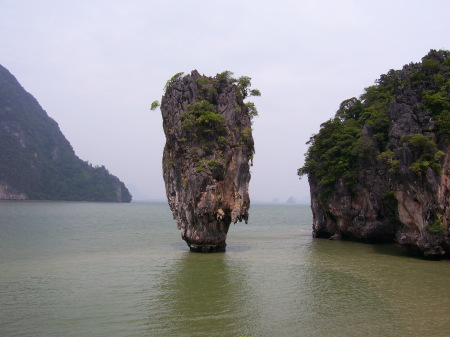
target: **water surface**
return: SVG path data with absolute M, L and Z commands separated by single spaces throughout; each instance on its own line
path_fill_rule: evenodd
M 448 314 L 450 306 L 450 261 L 431 261 L 410 257 L 401 248 L 391 245 L 372 245 L 350 242 L 339 242 L 311 238 L 311 212 L 308 206 L 290 205 L 252 205 L 249 224 L 230 225 L 227 253 L 206 254 L 190 253 L 182 240 L 167 205 L 163 203 L 142 203 L 118 204 L 67 202 L 0 202 L 0 336 L 363 336 L 447 336 L 450 329 Z

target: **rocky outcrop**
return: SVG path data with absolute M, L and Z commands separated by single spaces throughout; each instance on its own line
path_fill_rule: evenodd
M 395 242 L 426 256 L 450 255 L 449 223 L 450 153 L 449 141 L 450 137 L 450 53 L 445 51 L 431 51 L 420 63 L 406 65 L 402 70 L 392 71 L 381 77 L 376 86 L 367 88 L 360 100 L 354 99 L 345 101 L 333 120 L 323 124 L 320 132 L 312 138 L 304 167 L 299 170 L 301 174 L 308 174 L 311 192 L 314 236 L 336 239 L 349 239 L 370 242 Z M 345 140 L 338 140 L 337 133 L 349 133 Z M 326 143 L 326 139 L 336 139 L 333 145 Z M 330 152 L 337 153 L 334 158 L 328 156 Z M 334 176 L 323 171 L 333 171 Z M 325 164 L 319 160 L 330 162 Z
M 18 192 L 18 191 L 4 182 L 0 182 L 0 200 L 27 200 L 28 198 L 26 194 Z
M 250 202 L 248 190 L 250 178 L 250 166 L 254 152 L 251 124 L 251 118 L 256 112 L 252 103 L 244 103 L 243 99 L 255 92 L 249 90 L 250 78 L 242 77 L 237 80 L 233 79 L 230 72 L 225 72 L 214 77 L 201 76 L 195 69 L 190 75 L 177 74 L 166 84 L 166 90 L 161 103 L 161 110 L 166 141 L 163 156 L 163 175 L 168 201 L 183 238 L 192 251 L 206 252 L 225 251 L 227 234 L 231 222 L 248 221 Z

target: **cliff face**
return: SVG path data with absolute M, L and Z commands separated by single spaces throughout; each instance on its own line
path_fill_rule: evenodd
M 33 96 L 26 91 L 8 70 L 0 65 L 0 199 L 65 200 L 102 201 L 127 202 L 131 201 L 131 195 L 123 183 L 116 177 L 112 175 L 103 167 L 94 167 L 78 158 L 70 144 L 61 132 L 56 122 L 48 116 Z
M 445 51 L 431 51 L 420 63 L 407 65 L 401 70 L 392 70 L 386 75 L 382 75 L 377 85 L 367 88 L 360 100 L 353 98 L 343 102 L 334 119 L 323 124 L 320 132 L 311 139 L 304 167 L 299 170 L 299 174 L 308 174 L 311 191 L 313 218 L 313 236 L 337 239 L 351 239 L 372 242 L 397 242 L 404 246 L 427 256 L 450 255 L 449 223 L 450 125 L 450 53 Z
M 192 251 L 209 252 L 225 250 L 227 233 L 231 222 L 248 221 L 250 202 L 248 190 L 250 178 L 249 166 L 254 154 L 254 145 L 251 130 L 251 117 L 256 111 L 251 103 L 244 103 L 243 99 L 249 95 L 249 78 L 245 77 L 235 80 L 230 77 L 231 73 L 225 72 L 214 77 L 201 76 L 195 69 L 190 75 L 177 74 L 168 83 L 161 104 L 161 110 L 166 141 L 163 156 L 163 175 L 168 201 L 183 238 Z

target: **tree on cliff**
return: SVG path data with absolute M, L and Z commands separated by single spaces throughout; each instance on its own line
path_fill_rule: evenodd
M 450 254 L 450 245 L 448 229 L 450 215 L 447 194 L 448 165 L 450 138 L 450 51 L 432 49 L 420 62 L 406 65 L 400 70 L 392 70 L 383 75 L 358 98 L 353 97 L 342 102 L 334 117 L 322 124 L 319 132 L 310 138 L 304 164 L 298 171 L 299 176 L 307 174 L 310 183 L 313 208 L 315 236 L 341 236 L 362 240 L 394 240 L 430 255 Z
M 343 176 L 346 184 L 355 184 L 357 172 L 362 168 L 375 165 L 373 161 L 360 160 L 369 156 L 375 159 L 372 155 L 382 153 L 387 150 L 388 133 L 390 128 L 388 109 L 389 105 L 395 100 L 403 100 L 402 94 L 408 86 L 411 90 L 420 92 L 418 104 L 423 109 L 430 112 L 437 122 L 432 131 L 437 131 L 439 137 L 431 142 L 439 143 L 441 147 L 445 146 L 450 138 L 449 116 L 450 112 L 450 83 L 448 79 L 450 74 L 450 51 L 431 51 L 423 60 L 423 64 L 412 64 L 399 71 L 390 70 L 387 75 L 381 75 L 376 85 L 366 88 L 364 94 L 358 99 L 354 97 L 343 101 L 334 118 L 322 124 L 319 133 L 312 136 L 308 143 L 310 146 L 306 154 L 305 163 L 298 171 L 299 176 L 307 174 L 318 180 L 323 187 L 332 185 Z M 363 135 L 364 127 L 372 136 Z M 439 165 L 440 158 L 436 160 L 429 159 Z

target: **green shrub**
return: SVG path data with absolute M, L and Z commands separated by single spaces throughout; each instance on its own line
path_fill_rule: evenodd
M 400 140 L 401 143 L 405 143 L 412 148 L 413 151 L 418 158 L 415 162 L 410 165 L 410 169 L 417 174 L 425 174 L 428 168 L 432 168 L 435 172 L 440 173 L 441 166 L 440 161 L 443 156 L 445 156 L 444 152 L 438 150 L 436 143 L 435 143 L 422 134 L 408 134 L 410 135 L 403 136 Z
M 378 160 L 385 162 L 388 164 L 388 171 L 392 173 L 397 172 L 399 171 L 400 167 L 399 161 L 396 157 L 393 151 L 389 150 L 388 150 L 379 154 L 377 157 Z
M 180 72 L 178 73 L 177 73 L 169 79 L 166 83 L 164 88 L 164 92 L 165 92 L 170 88 L 172 84 L 183 76 L 184 72 Z
M 182 128 L 187 134 L 196 139 L 201 140 L 207 138 L 216 134 L 220 135 L 224 132 L 225 124 L 225 118 L 221 115 L 215 112 L 216 108 L 214 105 L 205 100 L 194 103 L 186 107 L 186 111 L 182 116 Z
M 159 101 L 156 100 L 152 102 L 151 105 L 150 109 L 153 111 L 154 110 L 158 107 L 160 106 Z
M 444 225 L 440 219 L 436 219 L 433 223 L 433 224 L 427 226 L 426 229 L 428 233 L 435 235 L 445 235 L 446 229 L 445 225 Z
M 446 143 L 450 143 L 450 110 L 443 110 L 437 118 L 436 123 L 437 133 L 439 137 L 439 139 Z
M 386 74 L 381 75 L 374 85 L 367 87 L 359 99 L 354 97 L 343 101 L 336 112 L 335 117 L 322 124 L 319 133 L 312 136 L 307 144 L 309 145 L 304 164 L 298 171 L 299 176 L 306 174 L 318 182 L 323 194 L 330 192 L 338 180 L 342 177 L 346 183 L 350 185 L 356 182 L 358 173 L 362 168 L 374 162 L 371 157 L 388 163 L 390 172 L 399 172 L 400 160 L 394 156 L 394 152 L 388 149 L 390 121 L 388 111 L 390 106 L 395 100 L 402 101 L 405 90 L 411 90 L 421 96 L 421 101 L 418 107 L 430 111 L 435 117 L 435 125 L 430 126 L 432 131 L 436 130 L 439 141 L 450 142 L 450 51 L 431 51 L 422 59 L 422 63 L 407 65 L 402 71 L 391 70 Z M 435 172 L 440 172 L 440 162 L 444 153 L 440 151 L 434 142 L 420 134 L 405 136 L 401 141 L 407 143 L 417 159 L 409 168 L 419 174 L 423 174 L 431 167 Z M 362 129 L 369 131 L 369 135 L 362 136 Z
M 196 171 L 198 172 L 207 171 L 205 170 L 213 171 L 220 167 L 222 167 L 224 166 L 224 162 L 223 160 L 209 159 L 211 160 L 202 159 L 198 161 L 195 166 Z

